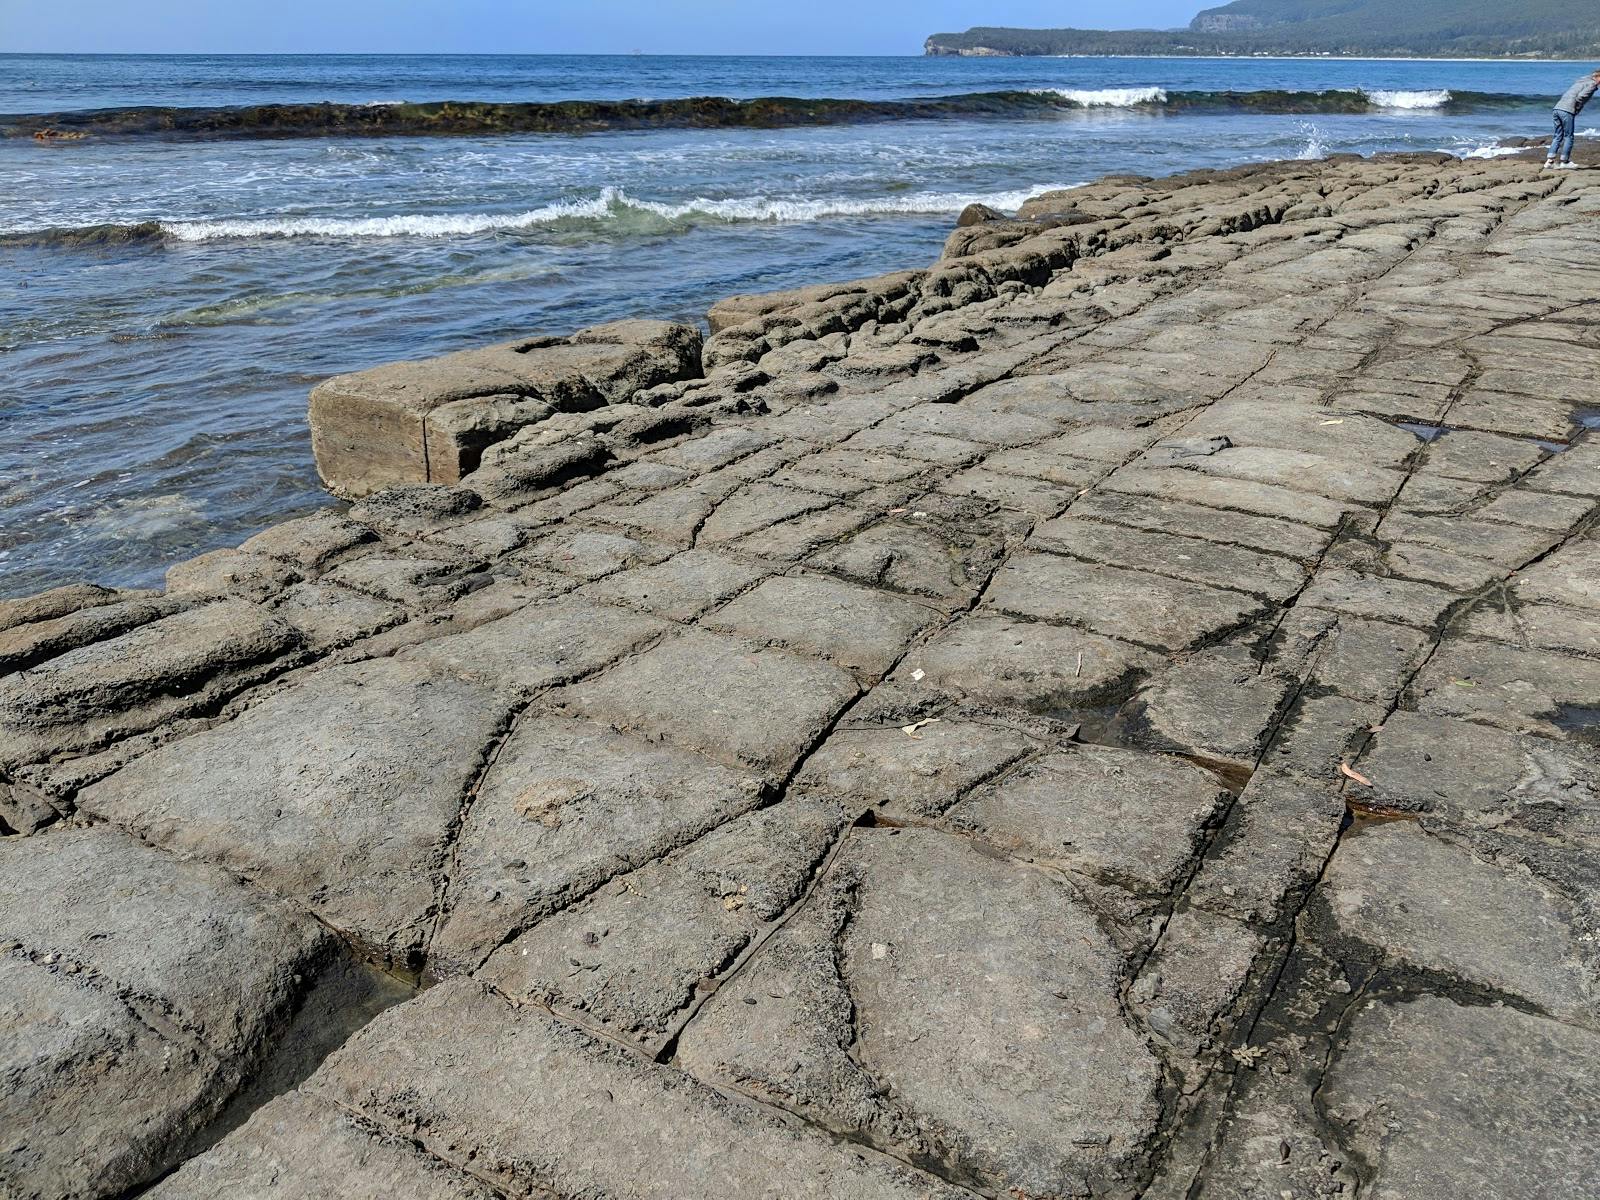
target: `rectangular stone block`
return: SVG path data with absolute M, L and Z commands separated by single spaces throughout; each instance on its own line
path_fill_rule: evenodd
M 421 361 L 386 365 L 328 380 L 313 390 L 310 402 L 312 441 L 319 472 L 329 488 L 342 496 L 362 496 L 392 484 L 453 483 L 476 468 L 485 448 L 556 412 L 585 410 L 628 400 L 639 390 L 699 375 L 700 333 L 691 327 L 662 322 L 624 321 L 585 330 L 569 338 L 532 338 Z

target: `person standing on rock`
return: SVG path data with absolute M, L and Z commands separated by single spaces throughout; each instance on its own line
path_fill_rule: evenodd
M 1555 133 L 1549 148 L 1545 169 L 1574 169 L 1575 165 L 1571 160 L 1576 133 L 1577 116 L 1600 88 L 1600 71 L 1580 78 L 1571 86 L 1556 104 L 1554 112 Z

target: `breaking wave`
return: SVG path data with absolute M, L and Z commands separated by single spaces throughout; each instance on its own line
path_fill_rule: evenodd
M 1442 109 L 1451 104 L 1453 97 L 1449 90 L 1438 89 L 1421 91 L 1385 90 L 1366 90 L 1362 93 L 1375 107 L 1393 110 L 1417 110 Z
M 1299 132 L 1304 140 L 1296 158 L 1301 161 L 1315 161 L 1328 157 L 1329 150 L 1326 132 L 1312 122 L 1297 122 Z
M 571 134 L 662 128 L 775 128 L 912 120 L 1047 117 L 1107 108 L 1176 114 L 1185 112 L 1319 114 L 1428 110 L 1460 112 L 1547 106 L 1547 97 L 1461 91 L 1334 90 L 1184 91 L 1145 86 L 1095 89 L 1050 88 L 887 99 L 765 97 L 738 100 L 721 97 L 504 103 L 479 101 L 282 104 L 236 107 L 151 107 L 0 116 L 0 136 L 69 143 L 97 137 L 155 137 L 196 139 L 511 134 L 520 133 Z
M 434 239 L 526 231 L 549 227 L 592 228 L 602 235 L 667 233 L 701 224 L 806 222 L 837 218 L 956 213 L 973 202 L 1011 211 L 1041 192 L 1066 189 L 1070 184 L 1054 183 L 1033 188 L 992 193 L 920 192 L 878 197 L 829 197 L 810 199 L 775 197 L 701 199 L 669 203 L 633 198 L 619 188 L 607 187 L 596 196 L 513 213 L 436 213 L 354 218 L 317 216 L 176 221 L 0 233 L 0 243 L 37 245 L 90 246 L 154 240 L 193 243 L 232 239 L 314 238 L 337 239 L 417 238 Z
M 1487 143 L 1473 147 L 1456 147 L 1447 149 L 1443 152 L 1456 154 L 1460 158 L 1472 160 L 1487 160 L 1518 155 L 1526 152 L 1526 148 L 1519 146 L 1506 146 L 1495 143 Z
M 1077 90 L 1071 89 L 1036 89 L 1030 94 L 1057 97 L 1077 106 L 1087 108 L 1103 107 L 1124 108 L 1165 104 L 1169 97 L 1165 89 L 1156 87 Z

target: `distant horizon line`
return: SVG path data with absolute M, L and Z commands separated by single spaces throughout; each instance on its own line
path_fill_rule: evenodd
M 337 57 L 492 57 L 515 58 L 538 57 L 731 57 L 822 58 L 932 57 L 921 51 L 866 53 L 692 52 L 628 50 L 624 51 L 306 51 L 0 51 L 0 57 L 183 57 L 206 58 Z M 1108 55 L 1092 57 L 1191 57 L 1187 56 L 1129 56 Z
M 1325 53 L 1283 54 L 1104 54 L 972 56 L 927 54 L 923 52 L 835 53 L 783 53 L 764 51 L 737 52 L 613 51 L 119 51 L 0 50 L 0 58 L 334 58 L 637 58 L 851 58 L 907 58 L 989 62 L 999 59 L 1063 60 L 1068 59 L 1114 59 L 1186 61 L 1296 61 L 1538 63 L 1576 63 L 1600 61 L 1600 55 L 1571 58 L 1519 56 L 1350 55 Z

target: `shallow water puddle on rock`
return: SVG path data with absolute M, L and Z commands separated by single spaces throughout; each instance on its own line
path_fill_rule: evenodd
M 1431 443 L 1453 431 L 1448 426 L 1398 421 L 1394 424 L 1399 428 L 1411 433 L 1425 443 Z
M 1560 704 L 1557 708 L 1552 722 L 1574 739 L 1591 745 L 1600 746 L 1600 707 L 1568 704 Z

